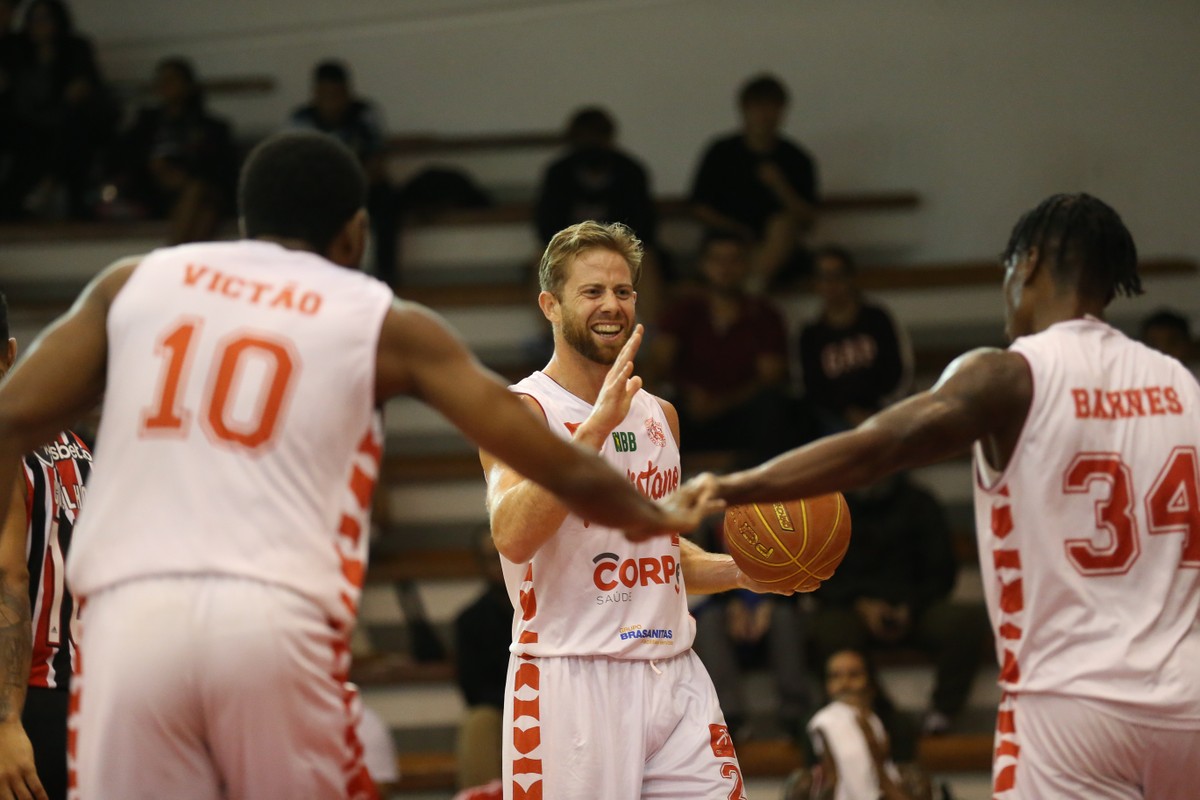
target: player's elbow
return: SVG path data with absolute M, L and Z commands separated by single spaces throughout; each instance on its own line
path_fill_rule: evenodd
M 516 535 L 502 527 L 493 525 L 492 531 L 493 541 L 500 556 L 515 564 L 522 564 L 531 561 L 537 550 L 537 546 L 523 537 Z

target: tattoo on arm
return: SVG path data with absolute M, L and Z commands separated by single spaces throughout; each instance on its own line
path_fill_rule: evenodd
M 23 705 L 29 674 L 32 645 L 32 637 L 29 598 L 26 590 L 14 587 L 10 584 L 8 570 L 0 569 L 0 720 L 18 715 Z

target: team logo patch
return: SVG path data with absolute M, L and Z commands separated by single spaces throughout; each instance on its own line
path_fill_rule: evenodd
M 736 757 L 735 750 L 728 728 L 725 725 L 709 724 L 710 731 L 711 747 L 715 757 L 720 758 L 731 758 Z
M 665 447 L 666 443 L 666 438 L 662 426 L 653 418 L 647 418 L 644 423 L 646 431 L 652 443 L 660 447 Z

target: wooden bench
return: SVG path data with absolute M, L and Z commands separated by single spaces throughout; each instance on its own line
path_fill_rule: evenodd
M 533 224 L 534 206 L 533 202 L 506 202 L 484 208 L 449 210 L 430 217 L 410 220 L 405 224 L 409 229 L 432 227 L 511 224 L 522 223 Z M 913 209 L 919 205 L 919 195 L 906 191 L 885 191 L 881 192 L 846 192 L 829 194 L 822 198 L 820 205 L 820 213 L 836 213 Z M 669 196 L 656 200 L 656 206 L 659 216 L 664 219 L 689 217 L 690 213 L 690 203 L 685 197 Z
M 929 774 L 972 772 L 986 773 L 991 770 L 993 739 L 990 734 L 949 734 L 935 737 L 923 737 L 918 744 L 918 762 Z M 748 779 L 783 778 L 805 763 L 802 753 L 789 739 L 753 739 L 736 745 L 742 774 Z M 399 792 L 452 791 L 456 788 L 456 760 L 453 752 L 430 751 L 401 753 L 397 760 L 401 775 Z

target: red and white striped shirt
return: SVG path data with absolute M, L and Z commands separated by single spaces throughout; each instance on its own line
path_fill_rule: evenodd
M 29 686 L 65 690 L 69 688 L 76 638 L 73 630 L 79 615 L 76 601 L 66 585 L 64 567 L 74 528 L 86 497 L 85 483 L 91 471 L 92 454 L 78 435 L 68 431 L 25 457 L 23 465 L 28 526 L 26 540 L 30 602 L 33 630 Z

